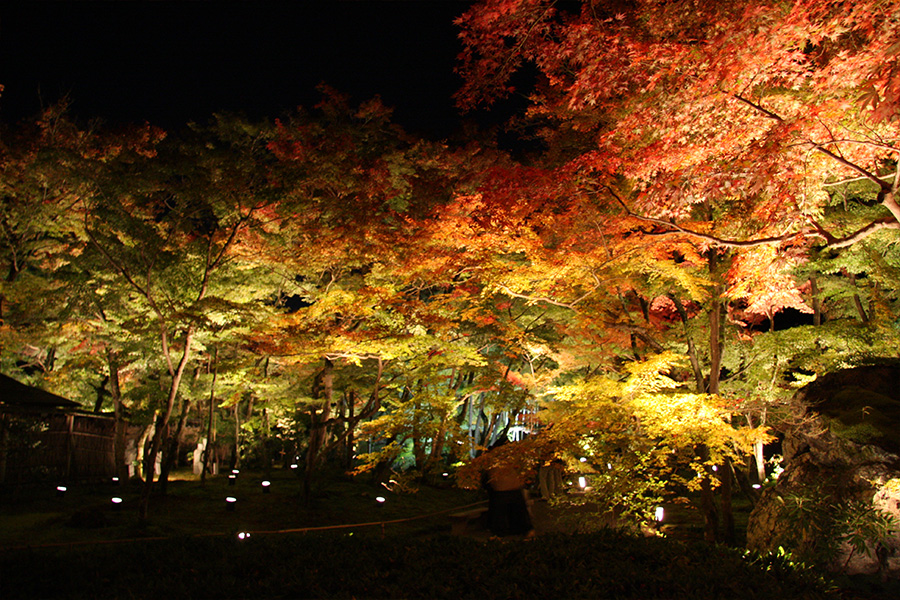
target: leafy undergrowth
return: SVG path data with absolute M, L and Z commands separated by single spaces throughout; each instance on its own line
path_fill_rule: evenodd
M 738 551 L 698 544 L 684 544 L 660 538 L 636 538 L 612 531 L 574 535 L 550 534 L 527 540 L 500 541 L 444 536 L 422 538 L 321 534 L 258 535 L 247 538 L 185 538 L 74 548 L 39 549 L 0 556 L 3 575 L 0 592 L 3 598 L 156 598 L 160 597 L 275 598 L 837 598 L 814 573 L 794 567 L 781 558 L 747 559 Z

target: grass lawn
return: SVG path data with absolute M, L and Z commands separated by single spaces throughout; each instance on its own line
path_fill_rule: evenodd
M 301 481 L 290 470 L 272 470 L 268 491 L 262 486 L 263 476 L 255 473 L 240 473 L 232 484 L 224 474 L 207 478 L 205 485 L 188 472 L 176 472 L 168 487 L 168 494 L 151 497 L 150 518 L 146 524 L 139 523 L 137 511 L 142 485 L 138 480 L 115 486 L 112 482 L 69 485 L 61 498 L 54 485 L 18 489 L 0 496 L 0 547 L 33 547 L 48 544 L 79 543 L 149 537 L 229 535 L 237 531 L 271 531 L 397 520 L 452 509 L 481 500 L 475 493 L 447 486 L 443 489 L 423 485 L 415 494 L 394 494 L 386 489 L 339 477 L 323 478 L 314 489 L 310 504 L 301 502 Z M 385 532 L 411 534 L 449 529 L 446 514 L 429 518 L 385 525 Z M 227 496 L 237 499 L 233 506 L 227 505 Z M 121 504 L 113 504 L 112 497 L 122 498 Z M 383 503 L 376 501 L 377 496 L 385 498 Z

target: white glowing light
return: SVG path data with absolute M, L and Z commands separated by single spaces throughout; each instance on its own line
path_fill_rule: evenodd
M 580 476 L 578 480 L 578 483 L 579 487 L 583 489 L 587 487 L 587 482 L 586 477 L 582 476 Z
M 382 504 L 387 500 L 383 497 L 379 496 L 375 498 L 376 502 L 380 504 Z
M 238 469 L 234 469 L 233 468 L 232 473 L 236 475 L 239 474 L 240 471 Z
M 587 458 L 586 457 L 582 457 L 579 459 L 581 463 L 587 462 Z
M 111 500 L 111 502 L 115 505 L 121 504 L 123 501 L 123 499 L 119 497 L 112 497 Z
M 713 465 L 712 468 L 712 469 L 714 472 L 718 470 L 717 467 L 717 465 Z
M 298 464 L 294 463 L 290 465 L 291 470 L 292 469 L 296 469 L 298 468 Z
M 664 509 L 662 506 L 658 506 L 655 510 L 655 520 L 658 522 L 662 522 L 664 518 Z
M 248 539 L 249 538 L 251 534 L 247 532 L 239 532 L 237 536 L 240 540 Z
M 760 489 L 761 487 L 761 485 L 757 483 L 758 484 L 754 484 L 751 486 L 755 489 Z
M 65 486 L 57 486 L 56 490 L 63 493 L 67 491 L 67 487 Z

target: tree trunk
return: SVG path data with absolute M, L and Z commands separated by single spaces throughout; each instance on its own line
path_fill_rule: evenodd
M 263 473 L 268 480 L 271 474 L 271 458 L 269 455 L 269 420 L 267 408 L 264 404 L 262 411 L 261 446 L 261 456 L 263 463 Z M 264 368 L 263 373 L 264 379 L 268 380 L 269 376 L 270 359 L 267 355 L 264 362 Z
M 5 485 L 6 477 L 7 463 L 8 457 L 9 439 L 10 417 L 6 414 L 2 414 L 0 417 L 0 486 Z
M 115 472 L 121 483 L 128 479 L 128 469 L 125 463 L 125 446 L 126 426 L 122 414 L 123 410 L 119 374 L 119 366 L 117 358 L 112 351 L 107 351 L 107 361 L 109 372 L 109 386 L 114 405 L 115 434 L 114 445 Z
M 313 384 L 313 398 L 320 400 L 321 414 L 315 406 L 310 411 L 311 422 L 309 439 L 306 457 L 303 490 L 304 503 L 309 503 L 313 473 L 319 459 L 319 454 L 326 441 L 327 433 L 327 422 L 330 416 L 333 391 L 333 362 L 326 357 L 324 365 L 317 374 Z
M 412 431 L 414 465 L 417 470 L 423 468 L 425 459 L 425 441 L 422 436 L 420 427 L 421 405 L 421 386 L 417 386 L 419 389 L 415 395 L 413 400 Z
M 101 383 L 96 389 L 96 396 L 95 403 L 92 411 L 96 414 L 100 414 L 102 412 L 102 408 L 104 401 L 104 397 L 107 392 L 106 388 L 109 383 L 109 375 L 105 375 Z
M 163 454 L 163 460 L 159 480 L 161 494 L 166 495 L 168 479 L 172 468 L 177 465 L 177 460 L 181 444 L 181 439 L 183 431 L 191 407 L 191 403 L 187 398 L 183 402 L 181 414 L 180 414 L 174 435 L 169 436 L 168 442 L 166 450 Z
M 723 287 L 719 279 L 719 258 L 716 249 L 711 249 L 708 253 L 708 266 L 711 279 L 714 283 L 708 321 L 709 327 L 710 365 L 708 382 L 706 388 L 707 393 L 715 395 L 719 393 L 722 356 L 722 324 L 724 314 L 722 300 Z M 705 467 L 701 482 L 701 506 L 704 514 L 705 530 L 704 536 L 707 541 L 713 542 L 718 541 L 719 514 L 716 509 L 710 471 L 709 467 Z M 703 464 L 708 464 L 710 457 L 709 450 L 704 443 L 698 447 L 697 454 Z M 731 509 L 730 485 L 728 489 L 722 491 L 728 497 L 723 499 L 723 508 Z M 730 514 L 724 517 L 726 522 L 734 516 Z
M 233 411 L 235 431 L 234 432 L 234 442 L 233 457 L 231 462 L 232 466 L 231 469 L 238 469 L 240 466 L 240 448 L 241 428 L 240 405 L 240 399 L 238 398 L 234 405 Z
M 718 469 L 719 478 L 721 485 L 721 498 L 720 502 L 723 527 L 723 537 L 722 541 L 726 544 L 734 546 L 736 539 L 736 535 L 732 501 L 733 497 L 733 490 L 734 472 L 733 465 L 730 459 L 725 457 Z
M 218 348 L 214 347 L 213 352 L 209 360 L 207 370 L 212 372 L 212 379 L 210 389 L 207 426 L 207 435 L 205 447 L 203 453 L 203 466 L 201 474 L 201 483 L 205 483 L 207 473 L 211 463 L 210 459 L 214 451 L 215 445 L 215 389 L 217 376 L 218 360 Z
M 179 390 L 181 381 L 191 353 L 194 333 L 193 326 L 190 326 L 186 332 L 182 354 L 178 365 L 171 374 L 172 377 L 165 409 L 159 420 L 159 425 L 154 433 L 150 449 L 149 456 L 145 458 L 145 481 L 139 508 L 139 516 L 141 521 L 146 521 L 149 514 L 149 503 L 154 481 L 155 462 L 163 441 L 163 432 L 167 429 Z M 165 330 L 163 336 L 163 348 L 168 350 L 168 343 Z
M 821 301 L 819 297 L 819 291 L 817 283 L 817 278 L 813 277 L 809 278 L 810 284 L 810 292 L 812 300 L 813 316 L 813 325 L 818 326 L 822 324 L 822 314 Z
M 348 471 L 353 468 L 355 438 L 355 405 L 357 401 L 357 395 L 356 391 L 351 389 L 347 395 L 347 415 L 349 422 L 346 441 L 345 467 Z
M 853 297 L 855 307 L 862 323 L 868 323 L 870 319 L 862 303 L 860 295 L 856 292 L 854 292 Z M 857 287 L 857 278 L 855 274 L 850 273 L 848 276 L 855 289 Z
M 269 455 L 269 446 L 268 442 L 269 436 L 269 421 L 267 408 L 264 407 L 262 411 L 261 449 L 261 456 L 263 464 L 263 471 L 266 478 L 269 478 L 271 474 L 271 459 Z
M 710 458 L 709 451 L 705 444 L 697 445 L 695 450 L 698 458 L 703 466 L 703 472 L 701 476 L 701 509 L 704 519 L 704 538 L 707 542 L 714 543 L 718 541 L 719 516 L 716 507 L 711 479 L 710 468 L 707 464 Z
M 695 381 L 695 386 L 699 394 L 705 391 L 706 385 L 693 337 L 690 333 L 688 326 L 688 317 L 686 309 L 674 293 L 668 295 L 675 305 L 677 311 L 682 322 L 684 334 L 688 348 L 688 354 L 692 369 Z

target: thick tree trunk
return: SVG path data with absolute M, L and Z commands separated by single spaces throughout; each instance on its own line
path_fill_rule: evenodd
M 319 460 L 320 452 L 325 443 L 327 435 L 327 422 L 330 416 L 333 391 L 333 362 L 326 357 L 324 367 L 317 373 L 313 386 L 313 398 L 320 400 L 321 413 L 315 406 L 310 411 L 311 421 L 309 439 L 306 455 L 303 489 L 303 495 L 304 503 L 308 503 L 310 499 L 313 474 Z
M 112 351 L 107 351 L 107 361 L 109 372 L 109 386 L 114 406 L 115 433 L 114 444 L 115 475 L 123 482 L 128 479 L 128 468 L 125 462 L 125 447 L 126 425 L 124 421 L 119 372 L 119 366 L 117 358 Z
M 191 407 L 191 402 L 187 399 L 183 400 L 182 410 L 174 434 L 169 436 L 166 450 L 163 454 L 163 459 L 159 478 L 160 490 L 162 494 L 166 494 L 169 475 L 173 467 L 176 466 L 179 452 L 181 445 L 181 439 L 186 421 Z
M 711 278 L 714 283 L 708 322 L 709 328 L 710 366 L 708 382 L 706 386 L 707 394 L 718 394 L 720 381 L 722 356 L 722 326 L 724 314 L 722 300 L 723 287 L 719 279 L 719 263 L 717 251 L 713 249 L 708 252 L 708 266 Z M 716 508 L 710 469 L 706 467 L 701 482 L 701 507 L 704 514 L 705 530 L 704 535 L 706 540 L 712 542 L 718 541 L 719 514 Z M 703 444 L 697 448 L 697 454 L 702 464 L 707 464 L 710 458 L 709 449 Z M 728 495 L 723 500 L 723 508 L 731 509 L 730 484 L 728 489 L 723 489 L 723 494 Z M 725 521 L 733 519 L 733 515 L 729 514 L 724 516 Z
M 733 465 L 730 459 L 726 457 L 719 467 L 718 472 L 720 483 L 721 497 L 720 501 L 723 529 L 723 536 L 722 540 L 725 544 L 734 545 L 736 541 L 736 535 L 733 508 L 733 490 L 734 472 Z
M 812 301 L 813 315 L 813 325 L 818 326 L 822 324 L 822 314 L 821 301 L 819 295 L 820 292 L 817 283 L 817 278 L 813 277 L 809 278 L 810 284 L 810 293 Z

